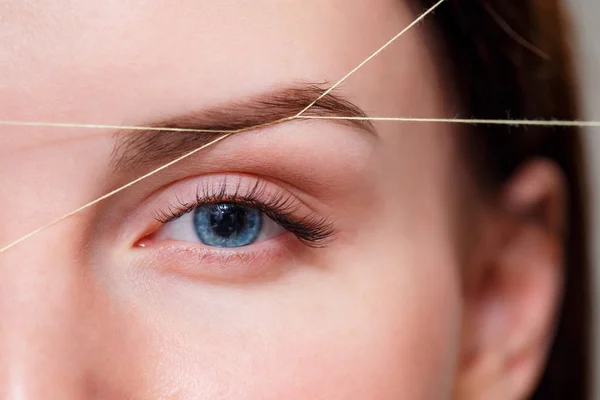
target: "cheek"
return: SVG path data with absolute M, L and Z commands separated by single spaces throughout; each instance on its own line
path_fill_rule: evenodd
M 271 285 L 232 288 L 200 287 L 196 284 L 165 282 L 153 287 L 159 279 L 152 278 L 148 288 L 157 300 L 152 304 L 135 304 L 136 314 L 129 319 L 125 335 L 137 335 L 126 358 L 138 366 L 131 372 L 143 378 L 148 393 L 172 396 L 168 388 L 176 388 L 177 398 L 224 399 L 396 399 L 401 398 L 436 399 L 447 398 L 452 382 L 460 322 L 460 311 L 454 267 L 440 252 L 418 257 L 412 255 L 417 253 L 396 240 L 393 247 L 382 236 L 359 251 L 337 254 L 326 271 L 304 268 Z

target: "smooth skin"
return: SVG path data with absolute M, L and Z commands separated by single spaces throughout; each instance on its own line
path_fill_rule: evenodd
M 481 195 L 456 140 L 456 127 L 440 124 L 375 123 L 377 135 L 329 121 L 295 121 L 232 137 L 0 254 L 0 399 L 521 399 L 534 388 L 550 343 L 562 276 L 561 240 L 564 182 L 555 166 L 540 159 L 523 168 L 494 200 Z M 109 1 L 28 0 L 0 2 L 0 119 L 132 125 L 193 113 L 296 83 L 334 83 L 418 16 L 402 1 L 131 0 Z M 152 169 L 149 165 L 125 171 L 110 166 L 116 139 L 112 130 L 5 127 L 0 127 L 0 246 L 11 241 Z M 298 200 L 304 209 L 332 220 L 337 238 L 323 248 L 308 248 L 287 233 L 244 248 L 245 255 L 221 258 L 197 243 L 175 241 L 136 246 L 149 229 L 161 229 L 152 217 L 209 177 L 237 176 L 247 180 L 266 179 Z M 356 73 L 336 91 L 372 116 L 444 117 L 453 115 L 456 103 L 444 89 L 446 78 L 425 24 L 417 26 Z

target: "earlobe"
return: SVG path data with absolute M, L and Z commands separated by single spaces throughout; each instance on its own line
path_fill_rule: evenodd
M 492 241 L 485 246 L 487 253 L 479 258 L 482 264 L 472 267 L 480 270 L 474 289 L 465 294 L 466 309 L 463 351 L 464 359 L 459 375 L 456 397 L 462 399 L 497 398 L 507 400 L 525 398 L 532 392 L 543 369 L 547 352 L 552 340 L 556 313 L 561 295 L 563 281 L 562 258 L 562 233 L 564 226 L 564 185 L 560 171 L 553 164 L 543 161 L 535 161 L 526 166 L 505 186 L 495 217 L 497 221 L 485 229 L 494 230 L 487 235 Z

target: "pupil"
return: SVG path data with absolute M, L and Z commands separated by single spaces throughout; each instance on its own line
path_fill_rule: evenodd
M 221 203 L 213 206 L 209 216 L 209 221 L 211 229 L 218 235 L 226 238 L 240 232 L 244 227 L 246 219 L 246 214 L 244 209 L 233 204 Z

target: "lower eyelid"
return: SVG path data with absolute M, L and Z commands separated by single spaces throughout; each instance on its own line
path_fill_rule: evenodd
M 220 249 L 186 243 L 172 243 L 151 244 L 139 249 L 135 264 L 144 269 L 150 268 L 161 274 L 172 275 L 178 275 L 191 280 L 210 281 L 242 282 L 249 280 L 272 279 L 285 271 L 290 264 L 285 257 L 289 256 L 290 246 L 294 245 L 289 237 L 293 235 L 287 233 L 273 239 L 244 247 L 229 249 Z

